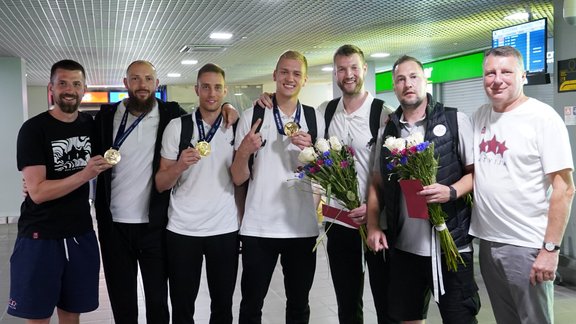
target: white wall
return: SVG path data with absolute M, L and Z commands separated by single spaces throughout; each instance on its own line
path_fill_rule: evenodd
M 23 122 L 27 105 L 25 70 L 25 63 L 21 58 L 5 57 L 0 57 L 0 95 L 3 101 L 2 114 L 2 118 L 0 118 L 0 128 L 2 132 L 0 139 L 0 146 L 2 149 L 2 157 L 0 161 L 0 200 L 0 223 L 4 223 L 9 219 L 19 215 L 20 205 L 22 200 L 21 191 L 21 174 L 18 172 L 16 162 L 16 145 L 18 132 Z
M 27 86 L 28 112 L 28 119 L 37 115 L 42 112 L 47 111 L 48 105 L 47 86 Z

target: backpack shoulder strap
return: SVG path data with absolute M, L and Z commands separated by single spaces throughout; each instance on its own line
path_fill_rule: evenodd
M 340 98 L 336 98 L 330 101 L 329 101 L 326 107 L 324 115 L 325 125 L 325 132 L 324 136 L 327 140 L 328 136 L 328 132 L 331 121 L 335 113 Z
M 369 118 L 369 124 L 370 130 L 372 137 L 370 144 L 374 143 L 378 135 L 378 131 L 380 127 L 381 113 L 382 115 L 383 109 L 384 101 L 380 99 L 374 98 L 372 102 L 371 107 Z
M 311 136 L 312 143 L 315 143 L 317 136 L 317 128 L 316 113 L 314 108 L 309 106 L 303 105 L 302 105 L 304 113 L 304 117 L 305 117 L 308 128 L 308 132 Z
M 261 119 L 262 121 L 258 127 L 257 126 L 256 132 L 259 132 L 261 128 L 263 121 L 265 110 L 266 109 L 257 105 L 255 105 L 253 110 L 253 114 L 251 122 L 251 125 L 254 125 L 258 119 Z M 254 162 L 254 154 L 251 154 L 248 161 L 248 166 L 250 173 L 252 173 L 252 169 Z
M 179 146 L 179 150 L 177 160 L 182 152 L 182 151 L 186 149 L 190 146 L 190 142 L 192 138 L 193 133 L 194 125 L 192 118 L 192 113 L 180 116 L 181 122 L 181 129 Z

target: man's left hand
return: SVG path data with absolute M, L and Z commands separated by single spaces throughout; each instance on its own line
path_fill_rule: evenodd
M 312 146 L 312 142 L 311 135 L 307 133 L 302 131 L 298 131 L 297 133 L 290 137 L 291 143 L 295 145 L 302 150 L 307 147 L 308 147 Z
M 559 251 L 550 252 L 545 250 L 546 249 L 541 249 L 532 267 L 530 274 L 530 281 L 532 285 L 546 281 L 554 281 L 559 258 Z

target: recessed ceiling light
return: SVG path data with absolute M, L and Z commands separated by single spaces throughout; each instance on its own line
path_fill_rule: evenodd
M 235 96 L 241 96 L 244 94 L 242 93 L 234 93 Z
M 525 12 L 518 12 L 504 17 L 504 19 L 509 20 L 524 20 L 529 18 L 529 14 Z
M 224 40 L 232 38 L 233 35 L 230 33 L 215 32 L 211 34 L 210 33 L 210 38 L 213 39 L 224 39 Z
M 326 67 L 322 67 L 321 70 L 327 72 L 333 71 L 333 66 L 324 66 Z
M 389 57 L 390 55 L 390 53 L 380 52 L 378 53 L 374 53 L 370 55 L 373 58 L 382 58 Z
M 167 77 L 172 77 L 176 78 L 181 77 L 181 74 L 179 73 L 169 73 L 168 72 Z
M 181 64 L 186 65 L 194 65 L 198 63 L 198 61 L 196 60 L 183 60 L 182 59 Z

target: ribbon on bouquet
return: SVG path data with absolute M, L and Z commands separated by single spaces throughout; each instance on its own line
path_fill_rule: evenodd
M 445 293 L 443 281 L 441 255 L 441 250 L 440 237 L 438 232 L 446 228 L 445 224 L 437 226 L 431 226 L 431 260 L 433 281 L 434 293 L 434 298 L 437 303 L 439 303 L 439 297 Z

